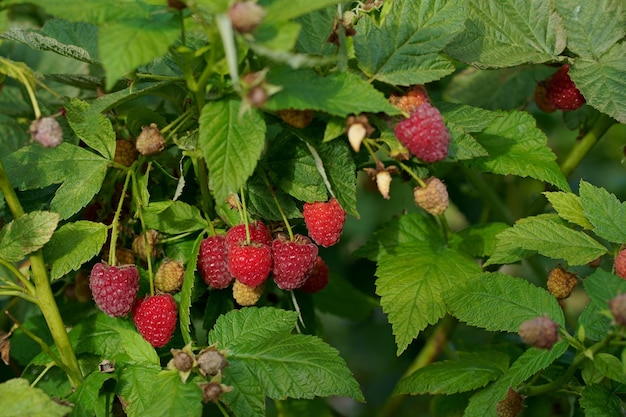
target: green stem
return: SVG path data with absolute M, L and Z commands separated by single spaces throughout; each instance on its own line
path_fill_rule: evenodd
M 20 281 L 27 291 L 30 296 L 35 296 L 36 290 L 34 286 L 30 282 L 14 265 L 8 262 L 3 259 L 0 259 L 0 263 L 10 271 Z
M 560 166 L 561 170 L 565 177 L 569 177 L 579 164 L 592 148 L 615 122 L 612 118 L 602 113 L 598 119 L 594 124 L 590 130 L 585 134 L 581 140 L 577 142 Z
M 426 342 L 424 346 L 411 365 L 407 369 L 401 378 L 401 380 L 405 378 L 422 368 L 435 361 L 448 341 L 449 335 L 457 322 L 452 316 L 446 315 L 437 326 Z M 378 414 L 379 417 L 390 417 L 395 416 L 397 411 L 400 406 L 406 399 L 406 395 L 391 395 L 381 410 Z
M 108 261 L 109 265 L 114 266 L 116 265 L 116 250 L 117 246 L 116 244 L 118 235 L 119 223 L 119 219 L 123 206 L 123 204 L 130 179 L 132 175 L 134 166 L 135 166 L 136 162 L 127 170 L 127 173 L 118 204 L 113 220 L 112 225 L 111 239 L 109 253 L 109 257 Z
M 201 206 L 203 211 L 208 214 L 211 219 L 212 217 L 213 206 L 208 183 L 209 185 L 208 170 L 204 158 L 197 158 L 193 157 L 191 158 L 197 178 L 201 196 Z
M 82 376 L 76 356 L 73 350 L 61 316 L 53 295 L 44 260 L 43 255 L 41 250 L 37 250 L 29 256 L 31 267 L 31 271 L 36 291 L 37 303 L 45 319 L 51 334 L 60 354 L 62 363 L 69 369 L 68 375 L 73 386 L 78 386 L 82 381 Z M 10 183 L 3 166 L 0 160 L 0 190 L 3 194 L 6 202 L 14 218 L 24 215 L 24 211 Z
M 292 229 L 286 216 L 277 198 L 270 182 L 266 175 L 264 171 L 260 171 L 262 178 L 270 193 L 275 203 L 288 232 L 289 237 L 292 242 L 294 239 L 294 237 Z
M 184 77 L 159 75 L 155 74 L 145 73 L 137 73 L 136 72 L 135 77 L 139 78 L 155 80 L 166 81 L 184 81 L 185 79 Z

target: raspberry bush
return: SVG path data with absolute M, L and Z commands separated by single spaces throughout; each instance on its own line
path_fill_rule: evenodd
M 626 136 L 626 10 L 620 0 L 386 0 L 356 2 L 283 0 L 89 0 L 5 0 L 0 3 L 0 302 L 0 393 L 4 414 L 60 416 L 411 416 L 621 416 L 626 408 L 625 298 L 626 194 L 623 177 Z

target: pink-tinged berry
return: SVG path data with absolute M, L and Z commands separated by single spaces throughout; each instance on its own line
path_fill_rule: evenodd
M 134 265 L 126 265 L 117 267 L 107 265 L 104 261 L 94 265 L 91 272 L 89 284 L 92 294 L 94 300 L 100 309 L 108 315 L 112 317 L 119 317 L 127 315 L 132 309 L 138 289 L 139 281 L 139 275 L 137 269 Z
M 235 279 L 249 286 L 254 287 L 261 285 L 268 277 L 272 268 L 272 260 L 271 249 L 269 245 L 255 242 L 249 244 L 243 243 L 237 244 L 233 244 L 229 249 L 227 265 L 230 273 Z
M 446 186 L 442 181 L 435 177 L 429 177 L 425 182 L 425 187 L 418 186 L 414 188 L 414 199 L 417 205 L 429 213 L 436 216 L 445 212 L 449 204 L 449 198 Z
M 509 388 L 509 389 L 505 398 L 496 404 L 496 411 L 498 417 L 515 417 L 519 415 L 522 410 L 523 404 L 523 398 L 520 394 L 513 390 Z
M 565 64 L 547 81 L 546 88 L 546 98 L 553 107 L 557 109 L 566 111 L 578 109 L 580 107 L 585 103 L 585 99 L 569 76 L 569 64 Z
M 329 281 L 329 271 L 328 267 L 324 261 L 319 255 L 317 258 L 315 264 L 311 272 L 303 285 L 299 289 L 305 292 L 310 293 L 316 293 L 320 291 L 325 288 Z
M 626 249 L 621 249 L 618 253 L 614 260 L 614 266 L 615 274 L 622 278 L 622 279 L 626 279 Z
M 53 117 L 43 117 L 32 122 L 29 128 L 29 132 L 32 140 L 39 143 L 45 147 L 55 147 L 60 145 L 63 141 L 63 132 L 61 127 L 57 120 Z
M 229 286 L 233 279 L 232 275 L 228 272 L 226 239 L 224 235 L 209 236 L 201 242 L 197 262 L 197 267 L 200 274 L 206 284 L 215 289 L 222 289 Z
M 343 227 L 346 217 L 346 213 L 337 200 L 333 198 L 326 202 L 305 203 L 303 207 L 303 217 L 310 237 L 319 245 L 326 247 L 335 245 L 340 239 Z
M 177 305 L 171 294 L 158 294 L 138 300 L 132 310 L 133 320 L 137 329 L 144 339 L 150 343 L 153 347 L 163 347 L 169 342 L 175 330 L 177 321 Z
M 241 306 L 252 306 L 256 304 L 265 290 L 265 283 L 255 287 L 248 286 L 244 284 L 239 281 L 235 280 L 232 289 L 234 301 Z
M 558 339 L 558 325 L 548 317 L 543 316 L 525 321 L 519 327 L 518 332 L 523 342 L 531 346 L 544 349 L 550 349 Z
M 318 247 L 312 243 L 310 239 L 301 235 L 295 235 L 293 241 L 290 241 L 287 235 L 281 233 L 276 237 L 272 243 L 273 271 L 274 281 L 278 287 L 284 290 L 291 290 L 301 287 L 307 279 L 315 264 L 318 252 Z
M 609 301 L 609 307 L 612 314 L 614 318 L 615 322 L 623 326 L 626 326 L 626 294 L 620 294 Z
M 143 155 L 153 155 L 162 151 L 165 146 L 165 140 L 156 124 L 152 123 L 148 126 L 142 126 L 142 131 L 137 137 L 135 146 L 137 151 Z
M 430 99 L 428 93 L 423 85 L 412 86 L 404 95 L 392 94 L 389 98 L 389 102 L 403 111 L 410 114 L 416 111 L 418 107 L 425 103 L 430 103 Z
M 429 103 L 425 102 L 416 108 L 409 118 L 401 121 L 396 125 L 394 133 L 398 140 L 414 155 L 425 162 L 431 163 L 443 160 L 447 157 L 450 140 L 450 135 L 448 130 L 438 109 Z
M 262 222 L 257 220 L 248 224 L 250 238 L 250 242 L 254 242 L 269 245 L 271 244 L 272 237 L 270 232 L 266 225 Z M 239 224 L 229 229 L 226 234 L 226 246 L 229 248 L 234 245 L 239 245 L 247 242 L 247 237 L 246 226 L 243 224 Z
M 248 0 L 250 1 L 243 1 L 235 2 L 229 9 L 228 14 L 234 29 L 241 33 L 250 33 L 260 24 L 265 16 L 265 10 L 254 1 Z

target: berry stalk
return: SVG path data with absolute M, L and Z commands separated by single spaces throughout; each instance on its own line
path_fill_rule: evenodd
M 126 192 L 128 187 L 129 181 L 133 171 L 134 163 L 128 170 L 126 176 L 124 184 L 120 195 L 120 199 L 111 225 L 112 229 L 108 263 L 112 266 L 116 266 L 116 244 L 118 235 L 119 221 L 119 217 L 120 217 Z

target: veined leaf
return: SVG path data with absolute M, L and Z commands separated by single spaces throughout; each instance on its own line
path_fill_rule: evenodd
M 266 128 L 264 120 L 258 111 L 252 110 L 239 115 L 240 100 L 231 99 L 208 102 L 202 110 L 200 118 L 199 143 L 209 169 L 210 185 L 214 192 L 216 201 L 225 201 L 231 193 L 237 192 L 253 172 L 265 145 L 265 134 Z
M 560 217 L 572 223 L 580 226 L 588 230 L 593 230 L 593 226 L 586 217 L 584 212 L 580 197 L 573 193 L 567 192 L 544 192 L 544 194 Z
M 539 63 L 554 60 L 566 47 L 566 35 L 560 18 L 555 9 L 555 0 L 469 0 L 467 19 L 464 30 L 446 49 L 446 53 L 459 60 L 478 67 L 490 67 L 495 68 L 510 67 L 526 63 Z
M 289 219 L 298 218 L 302 218 L 302 215 L 296 205 L 295 201 L 281 189 L 277 189 L 270 191 L 260 175 L 253 175 L 246 184 L 246 194 L 248 201 L 247 209 L 252 213 L 260 218 L 278 221 L 282 220 L 282 215 L 274 198 L 275 197 L 284 215 Z M 321 200 L 327 197 L 325 193 Z
M 584 214 L 589 221 L 593 226 L 593 232 L 602 238 L 614 243 L 620 244 L 626 241 L 626 204 L 619 201 L 617 197 L 603 188 L 594 186 L 585 181 L 581 180 L 579 189 L 580 201 Z
M 44 249 L 44 254 L 46 261 L 52 265 L 50 276 L 52 280 L 60 278 L 69 272 L 75 270 L 99 253 L 107 239 L 108 233 L 108 228 L 105 224 L 86 221 L 78 221 L 71 223 L 67 223 L 59 228 L 54 234 L 49 242 Z
M 181 201 L 177 201 L 167 200 L 168 201 L 151 202 L 143 211 L 144 220 L 147 228 L 154 229 L 165 233 L 174 234 L 183 233 L 191 231 L 201 230 L 208 226 L 207 222 L 202 216 L 200 210 L 196 207 Z
M 611 319 L 602 313 L 603 310 L 608 310 L 608 304 L 611 299 L 618 295 L 626 292 L 626 281 L 615 275 L 601 269 L 597 269 L 594 273 L 586 277 L 583 283 L 585 289 L 590 299 L 590 301 L 579 317 L 579 324 L 584 327 L 585 336 L 591 340 L 600 340 L 604 338 L 610 327 Z
M 480 257 L 491 255 L 494 252 L 497 240 L 495 236 L 509 227 L 504 223 L 489 223 L 487 224 L 470 226 L 458 232 L 455 236 L 457 239 L 451 240 L 452 247 L 471 256 Z
M 190 333 L 191 319 L 191 307 L 193 291 L 195 280 L 196 261 L 200 248 L 200 246 L 203 236 L 199 234 L 194 243 L 190 257 L 190 259 L 195 261 L 188 262 L 185 271 L 183 284 L 180 292 L 179 311 L 179 320 L 182 337 L 186 345 L 192 342 L 192 338 Z
M 579 400 L 580 405 L 584 410 L 586 416 L 603 417 L 612 417 L 620 415 L 622 412 L 622 400 L 606 386 L 599 384 L 593 384 L 585 387 Z
M 0 397 L 8 400 L 3 402 L 3 414 L 7 416 L 51 417 L 62 417 L 68 414 L 72 410 L 68 406 L 59 404 L 47 395 L 43 390 L 31 386 L 28 380 L 21 378 L 12 378 L 0 384 Z
M 289 20 L 304 15 L 306 15 L 317 10 L 340 3 L 340 0 L 322 0 L 314 2 L 306 0 L 274 0 L 269 2 L 263 0 L 261 3 L 265 3 L 266 11 L 266 16 L 265 21 L 271 23 Z
M 87 103 L 77 98 L 72 98 L 69 102 L 65 104 L 66 115 L 68 122 L 78 137 L 83 140 L 86 144 L 100 153 L 105 158 L 113 161 L 115 154 L 116 140 L 116 136 L 110 120 L 101 113 L 90 112 L 90 105 Z
M 462 0 L 418 2 L 410 0 L 396 0 L 380 27 L 370 18 L 364 18 L 359 22 L 357 33 L 354 38 L 354 47 L 359 66 L 370 79 L 397 85 L 405 85 L 422 84 L 442 78 L 454 71 L 454 66 L 450 60 L 441 54 L 442 49 L 459 33 L 464 29 L 467 0 Z
M 376 289 L 376 293 L 381 296 L 381 305 L 391 324 L 398 348 L 397 355 L 401 354 L 423 329 L 436 322 L 445 315 L 447 310 L 444 302 L 452 288 L 460 286 L 472 275 L 480 272 L 480 268 L 472 258 L 449 248 L 434 248 L 429 241 L 416 242 L 398 246 L 388 253 L 385 253 L 378 258 Z
M 555 298 L 545 290 L 534 285 L 525 280 L 501 273 L 484 273 L 479 274 L 452 288 L 446 299 L 451 314 L 470 325 L 492 331 L 498 331 L 517 332 L 521 323 L 527 320 L 546 315 L 562 327 L 564 323 L 563 312 Z M 481 308 L 474 308 L 479 304 Z
M 51 238 L 57 226 L 59 219 L 59 215 L 55 213 L 43 211 L 34 211 L 23 215 L 12 221 L 0 230 L 0 257 L 6 261 L 11 262 L 17 262 L 21 260 L 29 254 L 43 247 Z
M 68 400 L 74 407 L 70 415 L 73 417 L 92 417 L 97 406 L 97 401 L 103 384 L 108 380 L 116 378 L 116 375 L 109 373 L 93 372 L 86 376 L 84 380 L 71 395 Z

